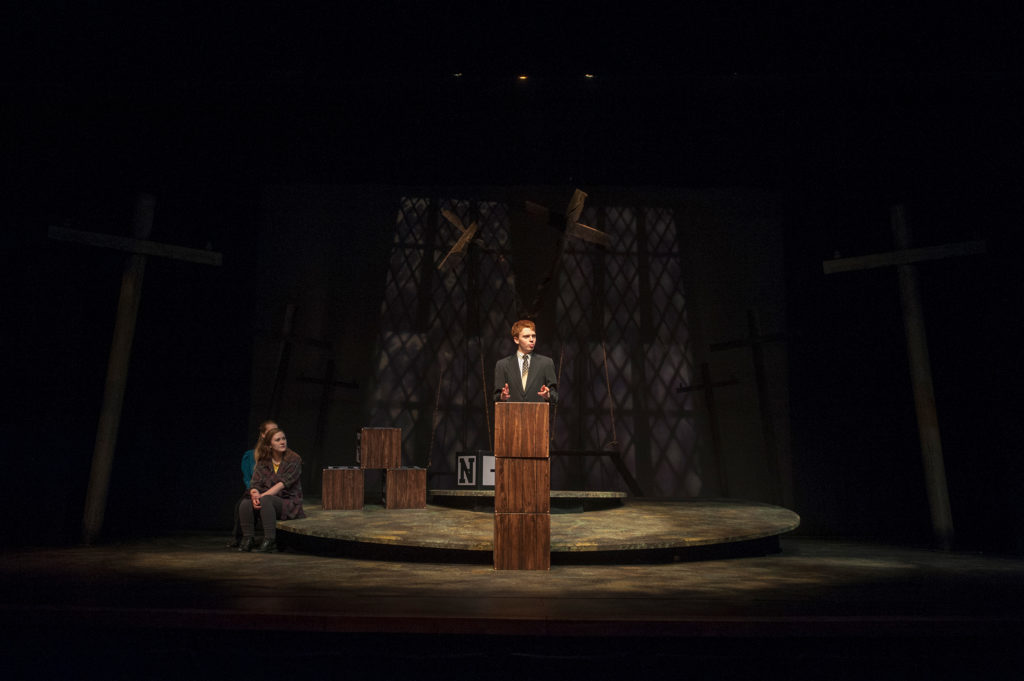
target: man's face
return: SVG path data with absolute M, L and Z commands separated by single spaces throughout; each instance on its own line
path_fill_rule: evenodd
M 534 328 L 526 327 L 520 331 L 519 335 L 514 338 L 518 346 L 520 352 L 524 354 L 528 354 L 532 352 L 536 343 L 536 333 Z

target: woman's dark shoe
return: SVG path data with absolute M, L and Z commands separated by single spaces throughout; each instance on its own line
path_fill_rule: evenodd
M 275 539 L 269 538 L 265 538 L 257 550 L 259 552 L 268 553 L 277 552 L 277 545 Z
M 238 552 L 248 552 L 252 551 L 255 542 L 253 537 L 243 537 L 238 547 Z

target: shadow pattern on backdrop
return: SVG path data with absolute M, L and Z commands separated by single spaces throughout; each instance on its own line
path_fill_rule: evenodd
M 696 455 L 698 436 L 690 394 L 680 397 L 674 386 L 691 383 L 695 374 L 684 293 L 679 240 L 673 210 L 661 207 L 603 206 L 592 200 L 584 210 L 583 221 L 609 234 L 613 245 L 607 251 L 575 240 L 565 245 L 553 295 L 557 321 L 554 332 L 543 336 L 544 353 L 552 356 L 560 373 L 561 405 L 553 412 L 552 445 L 553 449 L 596 450 L 616 446 L 649 496 L 697 496 L 702 486 Z M 506 203 L 404 196 L 398 210 L 375 358 L 374 378 L 366 423 L 370 426 L 403 428 L 403 465 L 429 466 L 429 487 L 454 487 L 457 452 L 491 449 L 493 370 L 496 360 L 512 351 L 507 332 L 518 308 L 514 268 L 507 257 L 511 252 L 510 209 Z M 590 457 L 556 457 L 552 463 L 552 488 L 629 491 L 608 458 Z M 479 222 L 478 235 L 461 260 L 440 272 L 436 267 L 461 234 L 440 214 L 447 208 L 465 224 Z

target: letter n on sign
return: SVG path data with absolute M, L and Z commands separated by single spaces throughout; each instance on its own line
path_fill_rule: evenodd
M 477 460 L 477 456 L 475 455 L 461 455 L 457 457 L 457 472 L 458 470 L 457 482 L 458 486 L 475 486 L 477 482 L 476 478 Z

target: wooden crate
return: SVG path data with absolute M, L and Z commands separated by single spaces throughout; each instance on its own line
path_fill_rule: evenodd
M 495 513 L 550 513 L 550 459 L 495 458 Z
M 360 436 L 360 467 L 366 469 L 396 469 L 401 467 L 401 442 L 402 432 L 400 428 L 362 428 Z
M 548 403 L 506 402 L 498 402 L 495 406 L 495 424 L 494 453 L 495 457 L 538 458 L 549 458 L 549 434 Z
M 420 468 L 395 468 L 386 470 L 385 475 L 384 493 L 385 509 L 417 509 L 426 507 L 426 469 Z
M 324 510 L 355 510 L 362 509 L 364 505 L 364 471 L 358 468 L 336 468 L 322 470 L 322 504 Z
M 499 570 L 550 570 L 550 513 L 496 513 L 494 524 L 494 569 Z

